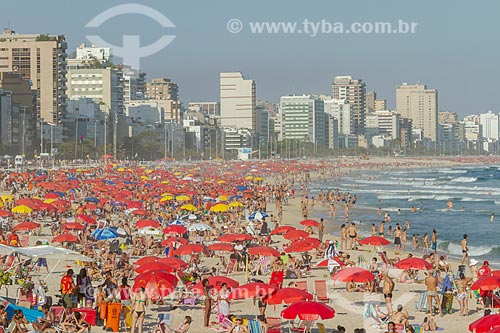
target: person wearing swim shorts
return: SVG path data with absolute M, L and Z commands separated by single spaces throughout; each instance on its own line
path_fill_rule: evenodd
M 431 271 L 433 272 L 425 279 L 425 284 L 427 288 L 428 309 L 427 313 L 429 313 L 433 314 L 433 299 L 436 303 L 437 308 L 438 307 L 439 311 L 439 315 L 442 316 L 442 312 L 441 307 L 439 303 L 439 294 L 437 290 L 438 281 L 437 274 L 435 271 Z
M 471 284 L 472 280 L 473 279 L 467 278 L 465 277 L 464 273 L 460 273 L 460 275 L 459 279 L 456 283 L 458 290 L 457 298 L 460 306 L 460 311 L 459 316 L 468 316 L 469 312 L 468 305 L 468 298 L 467 287 Z

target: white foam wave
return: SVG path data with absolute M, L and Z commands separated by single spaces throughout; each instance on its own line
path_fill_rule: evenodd
M 469 256 L 480 256 L 485 255 L 492 251 L 494 248 L 490 246 L 468 246 L 469 250 Z M 462 256 L 462 252 L 461 245 L 459 244 L 454 243 L 450 242 L 446 251 L 450 253 L 450 254 Z
M 468 183 L 474 182 L 478 180 L 477 179 L 476 177 L 459 177 L 452 179 L 451 182 Z

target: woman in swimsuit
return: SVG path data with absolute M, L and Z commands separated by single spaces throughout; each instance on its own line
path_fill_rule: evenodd
M 132 304 L 131 308 L 132 316 L 131 333 L 134 333 L 137 325 L 138 333 L 142 333 L 144 319 L 145 317 L 145 308 L 148 304 L 147 296 L 144 288 L 140 288 L 138 292 L 135 292 L 132 296 L 131 300 Z
M 248 333 L 248 329 L 247 326 L 243 325 L 243 321 L 241 318 L 238 318 L 237 317 L 236 322 L 229 332 L 230 333 Z
M 85 320 L 82 316 L 80 312 L 74 312 L 70 317 L 61 324 L 64 331 L 71 331 L 75 333 L 82 333 L 91 327 L 90 323 Z

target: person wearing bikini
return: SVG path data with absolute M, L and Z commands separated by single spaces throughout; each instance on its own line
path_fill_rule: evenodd
M 131 329 L 130 333 L 135 333 L 136 326 L 138 333 L 142 333 L 143 329 L 143 324 L 145 316 L 145 310 L 148 303 L 148 299 L 144 288 L 140 288 L 139 291 L 134 293 L 131 298 L 131 306 L 132 318 Z

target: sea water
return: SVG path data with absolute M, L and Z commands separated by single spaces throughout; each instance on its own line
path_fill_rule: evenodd
M 353 177 L 344 177 L 334 181 L 312 181 L 309 188 L 309 197 L 317 197 L 320 188 L 324 193 L 337 188 L 342 192 L 349 192 L 357 197 L 357 206 L 350 215 L 350 221 L 356 222 L 362 236 L 369 236 L 372 222 L 378 227 L 387 211 L 391 217 L 391 222 L 386 224 L 386 235 L 389 225 L 394 229 L 397 222 L 403 227 L 405 219 L 410 222 L 411 228 L 407 232 L 407 250 L 411 251 L 412 235 L 417 233 L 420 237 L 420 251 L 422 251 L 422 239 L 425 232 L 429 233 L 429 242 L 432 230 L 436 229 L 438 236 L 438 253 L 461 257 L 460 243 L 464 234 L 468 234 L 469 256 L 480 261 L 488 259 L 491 265 L 500 266 L 500 167 L 491 166 L 472 166 L 449 168 L 395 170 L 364 172 Z M 317 202 L 311 216 L 318 218 L 324 217 L 327 224 L 334 224 L 333 233 L 338 235 L 340 226 L 345 220 L 343 207 L 336 206 L 336 219 L 329 218 L 329 208 Z M 382 217 L 376 214 L 380 207 L 382 211 Z M 453 202 L 453 207 L 448 209 L 448 201 Z M 491 213 L 496 215 L 491 223 Z M 411 212 L 411 207 L 415 207 L 416 212 Z M 392 237 L 386 236 L 392 241 Z

